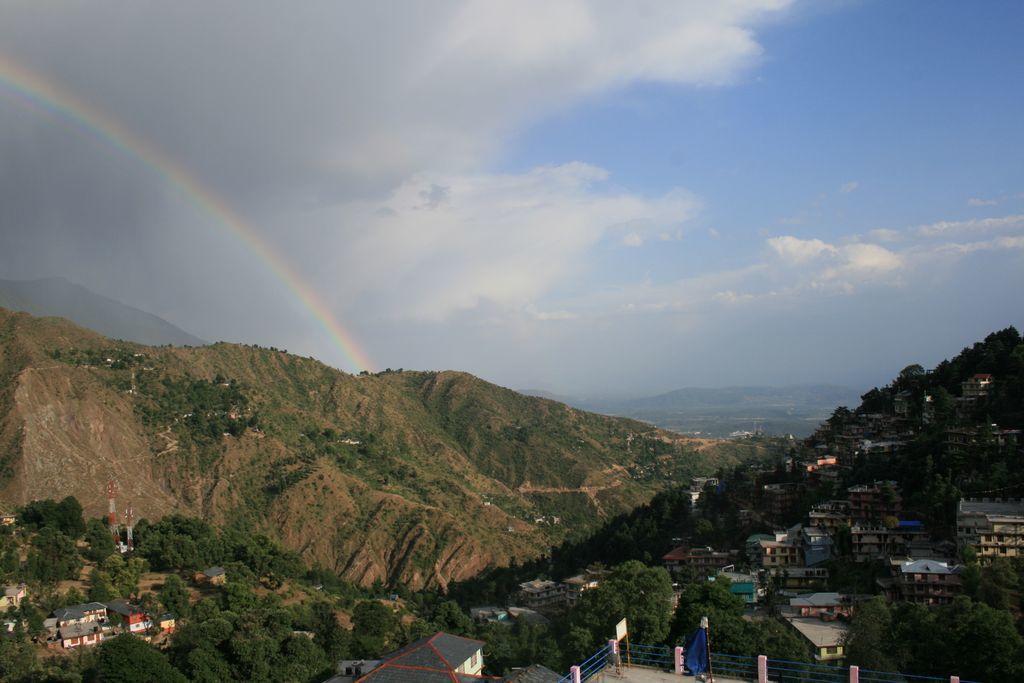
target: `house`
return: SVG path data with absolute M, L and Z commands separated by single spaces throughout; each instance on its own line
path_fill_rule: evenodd
M 760 594 L 758 581 L 755 575 L 723 569 L 715 576 L 708 578 L 713 581 L 720 577 L 728 578 L 730 582 L 730 593 L 736 595 L 742 599 L 746 605 L 755 605 Z
M 156 624 L 160 633 L 168 634 L 173 633 L 176 629 L 176 618 L 174 614 L 170 613 L 165 613 L 156 618 Z
M 901 505 L 902 501 L 897 484 L 893 481 L 877 481 L 871 484 L 851 486 L 847 490 L 851 517 L 856 520 L 880 520 L 886 517 L 898 517 L 902 509 Z
M 480 607 L 472 607 L 469 611 L 471 619 L 477 623 L 497 623 L 512 624 L 511 619 L 506 609 L 495 606 L 482 606 Z
M 225 585 L 227 578 L 226 571 L 223 567 L 215 566 L 198 573 L 194 576 L 197 583 L 206 583 L 212 585 Z
M 535 664 L 521 669 L 514 670 L 503 679 L 503 683 L 559 683 L 562 679 L 561 675 L 539 664 Z
M 816 617 L 826 620 L 835 619 L 841 617 L 848 618 L 852 616 L 854 605 L 854 597 L 836 592 L 818 592 L 799 596 L 790 599 L 790 607 L 794 614 L 801 617 Z
M 100 603 L 92 602 L 59 608 L 53 612 L 53 626 L 56 631 L 57 639 L 64 649 L 97 645 L 104 639 L 105 632 L 109 631 L 106 606 Z
M 829 570 L 821 567 L 781 567 L 770 570 L 770 574 L 780 580 L 783 588 L 787 590 L 800 591 L 814 591 L 824 589 L 829 579 Z
M 775 483 L 762 485 L 762 494 L 764 501 L 764 508 L 774 519 L 781 519 L 796 503 L 801 491 L 801 485 L 797 483 Z
M 961 566 L 928 559 L 902 562 L 897 565 L 897 582 L 900 598 L 905 601 L 929 605 L 950 604 L 954 597 L 962 592 Z
M 19 607 L 22 600 L 27 596 L 27 588 L 25 583 L 14 585 L 8 585 L 4 586 L 4 593 L 0 600 L 0 610 L 5 611 L 11 607 Z
M 153 623 L 149 616 L 146 612 L 136 605 L 132 605 L 125 600 L 116 600 L 105 604 L 108 611 L 108 617 L 112 613 L 120 615 L 124 629 L 128 632 L 136 635 L 145 633 L 153 627 Z
M 963 398 L 974 399 L 986 397 L 991 390 L 994 380 L 993 375 L 981 373 L 982 374 L 976 374 L 961 383 L 962 395 Z
M 602 578 L 608 573 L 604 571 L 595 571 L 589 570 L 581 574 L 567 578 L 562 582 L 563 590 L 563 595 L 566 606 L 570 608 L 574 606 L 584 592 L 598 587 Z
M 824 621 L 818 618 L 808 618 L 798 617 L 785 620 L 811 645 L 814 652 L 814 658 L 816 662 L 841 663 L 845 655 L 844 641 L 848 630 L 846 626 L 836 621 Z
M 1019 499 L 983 498 L 981 499 L 964 499 L 960 501 L 957 514 L 957 539 L 960 547 L 973 547 L 980 558 L 1005 557 L 1016 557 L 1024 555 L 1024 500 Z
M 526 605 L 532 609 L 558 608 L 564 603 L 564 586 L 554 581 L 541 579 L 536 579 L 520 584 L 520 596 Z
M 788 540 L 761 540 L 758 544 L 757 564 L 766 569 L 785 567 L 795 567 L 801 565 L 800 554 L 800 546 Z
M 662 557 L 663 564 L 670 573 L 675 574 L 684 571 L 692 571 L 701 577 L 715 574 L 719 569 L 734 562 L 736 553 L 729 551 L 716 551 L 709 547 L 700 547 L 692 548 L 685 546 L 679 546 Z
M 396 651 L 382 657 L 376 665 L 371 668 L 367 666 L 360 667 L 361 674 L 354 678 L 355 681 L 371 683 L 388 683 L 400 681 L 412 683 L 432 683 L 436 681 L 491 680 L 500 681 L 500 678 L 483 676 L 483 642 L 439 632 L 431 636 L 419 639 Z M 330 679 L 330 683 L 340 683 L 346 679 L 340 676 Z
M 858 562 L 869 562 L 875 560 L 883 560 L 891 556 L 908 555 L 910 547 L 914 544 L 927 540 L 927 534 L 921 522 L 914 520 L 902 520 L 894 527 L 879 525 L 855 525 L 851 531 L 851 541 L 854 560 Z
M 813 506 L 808 515 L 809 526 L 820 528 L 833 535 L 839 528 L 852 526 L 852 520 L 849 501 L 841 500 L 830 500 Z
M 16 522 L 16 515 L 9 513 L 0 513 L 0 526 L 13 526 Z
M 689 489 L 690 503 L 691 508 L 695 508 L 699 501 L 701 495 L 704 491 L 706 487 L 717 487 L 719 484 L 719 479 L 714 477 L 692 477 Z
M 817 527 L 810 526 L 800 528 L 799 536 L 804 566 L 815 566 L 830 559 L 832 554 L 832 541 L 827 532 Z

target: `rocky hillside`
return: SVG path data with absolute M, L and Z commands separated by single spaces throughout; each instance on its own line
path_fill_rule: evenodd
M 0 309 L 0 504 L 14 506 L 35 498 L 76 496 L 92 516 L 106 512 L 105 482 L 117 480 L 121 508 L 130 501 L 139 517 L 154 519 L 175 510 L 201 516 L 218 524 L 238 524 L 270 534 L 316 563 L 363 584 L 404 582 L 416 588 L 468 577 L 485 567 L 535 555 L 563 539 L 591 530 L 605 517 L 642 503 L 669 483 L 752 454 L 747 446 L 690 440 L 632 420 L 593 415 L 550 400 L 528 397 L 458 372 L 391 372 L 355 377 L 310 359 L 271 349 L 225 344 L 195 348 L 149 347 L 110 340 L 60 319 L 35 317 Z

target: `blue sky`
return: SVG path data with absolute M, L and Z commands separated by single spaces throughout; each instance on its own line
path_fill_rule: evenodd
M 752 0 L 684 2 L 586 0 L 343 4 L 316 0 L 283 10 L 272 2 L 132 4 L 103 0 L 93 4 L 16 5 L 0 27 L 0 56 L 69 91 L 170 157 L 245 219 L 320 297 L 378 367 L 459 368 L 506 385 L 575 394 L 636 395 L 689 386 L 831 382 L 867 389 L 915 361 L 930 366 L 992 330 L 1024 321 L 1024 61 L 1024 5 L 1014 3 Z M 279 346 L 358 370 L 264 263 L 150 174 L 56 121 L 0 96 L 0 278 L 63 276 L 166 318 L 201 337 Z

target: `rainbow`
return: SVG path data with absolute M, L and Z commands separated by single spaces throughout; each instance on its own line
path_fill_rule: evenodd
M 305 282 L 288 262 L 283 258 L 221 198 L 204 186 L 184 168 L 153 145 L 137 136 L 109 116 L 94 108 L 71 93 L 0 54 L 0 92 L 30 107 L 40 109 L 69 123 L 128 157 L 142 163 L 164 181 L 179 190 L 200 213 L 208 216 L 244 243 L 295 296 L 325 330 L 350 365 L 357 370 L 374 368 L 374 364 L 348 331 L 344 329 L 315 290 Z

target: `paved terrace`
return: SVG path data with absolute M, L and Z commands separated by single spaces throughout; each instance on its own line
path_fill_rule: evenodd
M 691 677 L 682 677 L 678 675 L 651 668 L 633 666 L 628 668 L 624 668 L 620 674 L 607 670 L 589 680 L 607 683 L 694 683 L 695 679 Z M 731 678 L 714 675 L 714 683 L 747 683 L 741 679 Z

